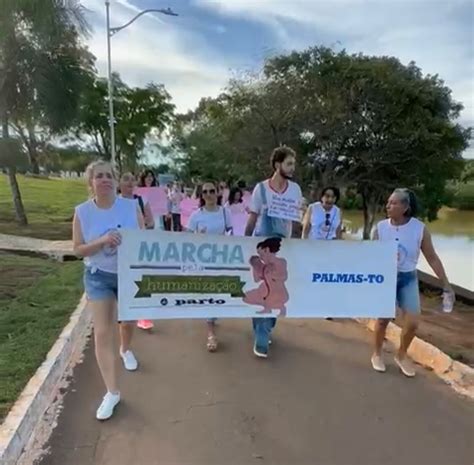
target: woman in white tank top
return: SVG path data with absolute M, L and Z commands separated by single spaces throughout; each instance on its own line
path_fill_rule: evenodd
M 136 200 L 123 198 L 116 195 L 117 183 L 111 164 L 103 161 L 91 163 L 86 171 L 86 178 L 93 197 L 76 207 L 73 223 L 73 245 L 76 255 L 83 257 L 85 266 L 84 279 L 85 290 L 93 318 L 96 357 L 107 392 L 95 415 L 98 420 L 106 420 L 112 416 L 115 406 L 120 402 L 120 396 L 115 365 L 116 351 L 114 334 L 116 329 L 116 309 L 118 289 L 117 268 L 117 250 L 121 242 L 120 229 L 136 229 L 144 227 L 144 222 Z M 127 369 L 136 369 L 137 362 L 131 351 L 120 351 Z
M 416 198 L 412 192 L 406 189 L 396 189 L 389 198 L 386 207 L 388 218 L 378 223 L 374 236 L 376 240 L 396 241 L 398 245 L 398 259 L 397 287 L 396 291 L 397 305 L 402 310 L 403 320 L 403 327 L 400 339 L 400 348 L 394 360 L 404 374 L 409 377 L 415 376 L 415 369 L 407 357 L 407 351 L 415 335 L 418 325 L 420 309 L 420 300 L 417 273 L 416 271 L 420 250 L 435 273 L 443 284 L 444 291 L 454 303 L 454 293 L 450 285 L 442 263 L 433 246 L 430 233 L 422 222 L 415 218 L 417 207 Z M 374 352 L 371 359 L 373 368 L 377 371 L 384 372 L 386 368 L 382 356 L 382 348 L 389 319 L 380 319 L 376 322 L 374 345 Z
M 334 187 L 327 187 L 323 189 L 321 196 L 321 201 L 310 204 L 305 214 L 303 221 L 302 239 L 307 239 L 328 240 L 341 239 L 342 235 L 342 217 L 340 209 L 336 205 L 340 197 L 340 190 Z

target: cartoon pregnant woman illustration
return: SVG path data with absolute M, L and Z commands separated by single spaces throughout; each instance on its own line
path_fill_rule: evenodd
M 286 260 L 276 256 L 281 247 L 281 238 L 270 238 L 260 242 L 257 246 L 257 255 L 251 257 L 249 262 L 252 268 L 254 280 L 258 283 L 261 282 L 258 288 L 248 291 L 243 299 L 244 303 L 262 306 L 263 310 L 258 311 L 259 314 L 270 313 L 274 310 L 280 310 L 279 316 L 286 316 L 286 304 L 289 300 L 289 296 L 285 284 L 288 277 Z

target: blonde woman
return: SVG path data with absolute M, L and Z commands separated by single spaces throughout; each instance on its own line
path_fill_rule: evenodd
M 107 391 L 96 413 L 97 420 L 107 420 L 113 415 L 114 409 L 120 401 L 120 392 L 118 386 L 116 366 L 117 359 L 116 334 L 116 309 L 118 289 L 117 268 L 117 249 L 121 243 L 120 229 L 136 229 L 144 227 L 144 222 L 136 200 L 128 199 L 117 196 L 117 179 L 109 162 L 97 161 L 89 165 L 86 171 L 86 177 L 92 198 L 76 207 L 73 223 L 73 245 L 75 253 L 84 259 L 84 285 L 93 319 L 96 359 Z M 126 354 L 121 350 L 121 355 L 124 360 L 134 355 L 129 350 Z

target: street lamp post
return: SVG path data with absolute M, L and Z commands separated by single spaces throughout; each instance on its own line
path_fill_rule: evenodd
M 113 95 L 114 91 L 112 77 L 111 52 L 111 40 L 112 36 L 131 25 L 133 23 L 141 16 L 148 13 L 155 12 L 171 16 L 178 16 L 178 14 L 173 12 L 170 8 L 164 9 L 147 9 L 140 12 L 128 22 L 121 26 L 117 27 L 110 27 L 110 0 L 105 0 L 106 14 L 107 42 L 107 66 L 108 88 L 109 112 L 110 143 L 111 161 L 114 169 L 116 165 L 115 130 Z

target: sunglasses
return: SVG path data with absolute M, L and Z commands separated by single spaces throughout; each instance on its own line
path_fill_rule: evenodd
M 203 190 L 202 193 L 204 195 L 212 195 L 216 194 L 216 190 L 215 189 L 212 189 L 208 190 Z
M 330 221 L 330 213 L 326 213 L 325 218 L 325 224 L 326 226 L 330 226 L 331 222 Z

